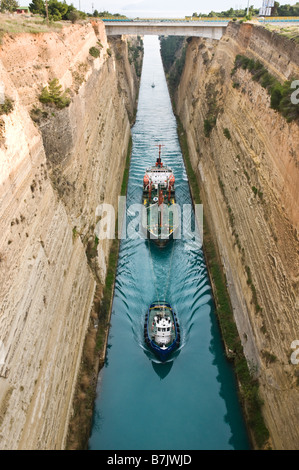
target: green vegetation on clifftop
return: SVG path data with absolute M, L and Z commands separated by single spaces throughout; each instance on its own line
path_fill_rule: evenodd
M 260 61 L 255 60 L 243 55 L 237 55 L 235 59 L 235 63 L 231 74 L 233 77 L 239 67 L 250 72 L 253 80 L 259 83 L 262 87 L 266 89 L 270 96 L 271 100 L 271 108 L 277 111 L 289 122 L 296 120 L 299 120 L 299 106 L 293 102 L 292 95 L 296 89 L 292 85 L 296 78 L 281 83 L 272 75 L 268 71 Z

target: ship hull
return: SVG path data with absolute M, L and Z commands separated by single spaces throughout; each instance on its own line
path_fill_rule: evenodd
M 154 209 L 158 212 L 159 208 L 158 204 L 153 204 L 151 207 L 145 206 L 145 210 L 143 215 L 142 224 L 142 228 L 144 236 L 160 247 L 164 247 L 171 241 L 176 238 L 177 232 L 178 234 L 179 224 L 172 221 L 170 225 L 167 223 L 157 229 L 157 225 L 159 225 L 158 218 L 156 215 L 156 220 L 152 220 L 148 213 L 150 210 L 155 212 Z M 171 205 L 165 205 L 166 208 L 171 211 Z
M 165 238 L 163 238 L 160 236 L 155 235 L 149 228 L 145 223 L 142 227 L 145 238 L 152 241 L 156 245 L 159 247 L 164 247 L 171 241 L 175 238 L 178 228 L 177 228 Z

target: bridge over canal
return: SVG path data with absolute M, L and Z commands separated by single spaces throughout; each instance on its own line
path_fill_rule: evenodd
M 199 21 L 183 21 L 161 20 L 140 20 L 122 21 L 104 20 L 107 36 L 114 35 L 162 35 L 203 37 L 220 40 L 225 31 L 228 21 L 209 22 Z

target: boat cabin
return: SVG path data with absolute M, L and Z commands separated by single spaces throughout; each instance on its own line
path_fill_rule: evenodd
M 173 323 L 171 320 L 170 316 L 155 315 L 154 319 L 155 333 L 154 337 L 154 341 L 159 345 L 164 345 L 169 344 L 172 340 L 172 327 Z

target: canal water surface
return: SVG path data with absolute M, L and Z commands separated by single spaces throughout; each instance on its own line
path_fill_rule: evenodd
M 250 445 L 237 395 L 236 383 L 231 365 L 226 360 L 215 314 L 211 288 L 200 243 L 184 237 L 161 249 L 149 244 L 147 240 L 126 238 L 121 241 L 106 362 L 99 376 L 92 430 L 89 442 L 89 449 L 116 450 L 172 450 L 249 449 Z M 155 163 L 158 151 L 156 145 L 163 144 L 162 161 L 173 169 L 176 180 L 176 194 L 179 205 L 191 204 L 189 188 L 177 134 L 176 121 L 173 114 L 162 64 L 158 37 L 146 36 L 144 40 L 145 51 L 136 122 L 132 130 L 133 144 L 127 198 L 127 207 L 141 202 L 143 175 L 146 168 Z M 166 364 L 161 364 L 145 346 L 143 336 L 144 317 L 151 301 L 165 298 L 175 308 L 181 329 L 181 347 Z M 127 218 L 127 225 L 132 220 L 129 208 Z M 153 80 L 156 87 L 151 87 Z

